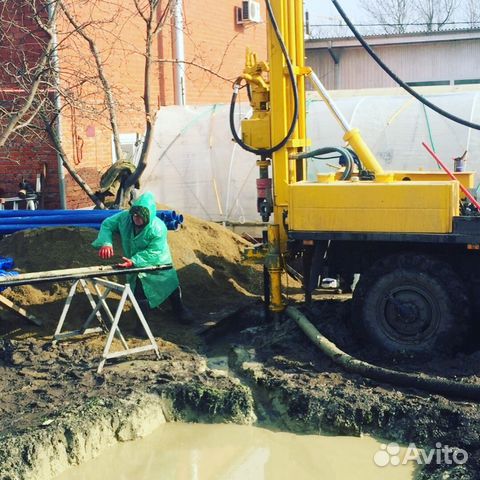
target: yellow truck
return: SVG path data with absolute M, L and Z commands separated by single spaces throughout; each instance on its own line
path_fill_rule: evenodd
M 480 268 L 480 215 L 469 190 L 474 187 L 474 172 L 457 173 L 454 179 L 445 171 L 385 171 L 362 139 L 359 131 L 351 127 L 338 110 L 316 76 L 304 63 L 303 0 L 266 0 L 268 19 L 269 61 L 259 61 L 253 52 L 247 50 L 246 67 L 236 81 L 230 111 L 230 121 L 234 138 L 242 147 L 258 156 L 259 177 L 257 181 L 258 210 L 268 229 L 268 253 L 265 264 L 268 273 L 267 300 L 271 311 L 278 315 L 286 308 L 281 285 L 282 272 L 301 259 L 301 273 L 307 303 L 321 276 L 341 275 L 345 280 L 360 274 L 353 293 L 353 320 L 358 331 L 388 352 L 426 353 L 436 349 L 453 349 L 463 342 L 479 297 L 476 291 Z M 308 76 L 345 132 L 345 146 L 312 148 L 306 132 L 305 84 Z M 315 181 L 307 180 L 306 159 L 326 155 L 336 154 L 342 167 L 336 173 L 319 174 Z M 243 85 L 247 86 L 253 114 L 242 122 L 240 135 L 235 129 L 234 113 L 238 92 Z

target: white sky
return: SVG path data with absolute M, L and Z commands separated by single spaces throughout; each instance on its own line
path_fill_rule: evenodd
M 318 24 L 331 23 L 331 18 L 341 18 L 331 0 L 304 0 L 304 7 L 306 11 L 308 10 L 310 17 L 310 24 Z M 365 13 L 358 4 L 359 4 L 358 0 L 338 0 L 338 2 L 342 8 L 350 18 L 354 22 L 365 18 Z
M 331 0 L 304 0 L 304 10 L 309 12 L 309 22 L 311 26 L 322 24 L 338 24 L 341 18 Z M 338 2 L 347 15 L 354 24 L 369 23 L 376 22 L 360 5 L 360 0 L 338 0 Z M 467 2 L 462 0 L 458 2 L 458 6 L 451 20 L 452 21 L 463 21 L 467 20 L 467 15 L 465 9 Z M 374 33 L 371 28 L 366 30 L 360 27 L 359 30 L 362 34 L 368 33 Z M 456 27 L 452 25 L 446 28 L 460 28 L 468 26 L 459 23 Z M 351 35 L 348 29 L 345 27 L 340 31 L 344 34 Z

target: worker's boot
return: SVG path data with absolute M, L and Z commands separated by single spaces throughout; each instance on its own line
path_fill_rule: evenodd
M 180 323 L 187 324 L 192 324 L 194 321 L 194 317 L 192 313 L 184 304 L 182 298 L 182 294 L 179 286 L 169 297 L 170 303 L 173 311 L 177 317 Z

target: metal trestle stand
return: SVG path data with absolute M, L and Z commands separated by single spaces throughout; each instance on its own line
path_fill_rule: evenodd
M 53 343 L 70 337 L 97 332 L 108 332 L 107 340 L 103 351 L 102 358 L 98 366 L 97 373 L 101 373 L 106 361 L 111 359 L 153 350 L 158 358 L 160 358 L 159 349 L 148 324 L 141 310 L 129 284 L 121 284 L 95 277 L 90 279 L 77 279 L 71 287 L 56 329 Z M 143 346 L 130 348 L 120 330 L 119 323 L 127 298 L 131 302 L 143 328 L 148 338 L 149 343 Z M 90 315 L 79 329 L 62 333 L 63 326 L 74 296 L 80 284 L 92 308 Z M 119 292 L 121 296 L 114 315 L 107 304 L 106 299 L 111 291 Z M 123 347 L 121 351 L 110 352 L 114 335 L 118 337 Z M 100 325 L 96 327 L 89 327 L 95 317 Z M 90 287 L 92 287 L 96 295 L 95 299 Z M 104 320 L 102 313 L 106 316 L 108 323 Z M 100 287 L 104 287 L 103 293 Z

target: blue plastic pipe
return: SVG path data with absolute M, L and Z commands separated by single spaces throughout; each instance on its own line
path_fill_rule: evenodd
M 73 222 L 67 222 L 63 225 L 57 224 L 26 224 L 28 223 L 9 225 L 0 225 L 0 235 L 10 234 L 22 230 L 43 228 L 64 226 L 69 227 L 81 227 L 99 229 L 100 227 L 100 223 L 84 223 L 76 224 Z
M 0 218 L 15 217 L 30 217 L 58 215 L 81 215 L 85 214 L 94 216 L 107 217 L 125 210 L 73 210 L 53 209 L 51 210 L 0 210 Z M 175 218 L 179 215 L 173 210 L 157 210 L 157 216 L 165 215 L 168 218 Z
M 86 227 L 99 229 L 102 221 L 111 216 L 124 210 L 60 210 L 0 210 L 0 235 L 12 233 L 21 230 L 37 228 L 67 226 L 80 227 Z M 172 210 L 157 210 L 157 216 L 164 221 L 167 226 L 168 230 L 178 230 L 183 220 L 183 215 L 179 214 Z
M 0 270 L 9 270 L 13 268 L 14 266 L 14 262 L 13 258 L 0 256 Z
M 0 278 L 5 279 L 3 278 L 10 277 L 14 277 L 19 275 L 19 272 L 12 270 L 13 271 L 8 271 L 1 269 L 0 270 Z M 0 287 L 0 292 L 1 292 L 7 288 L 9 287 Z
M 24 217 L 14 217 L 0 218 L 0 226 L 8 225 L 23 224 L 23 223 L 32 225 L 39 224 L 64 225 L 70 223 L 80 224 L 87 223 L 96 223 L 100 224 L 105 218 L 89 215 L 74 215 L 70 216 L 64 215 L 52 215 L 50 216 Z

